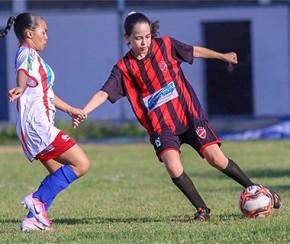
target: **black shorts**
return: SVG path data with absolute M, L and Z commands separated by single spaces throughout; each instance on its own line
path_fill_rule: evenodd
M 203 152 L 204 148 L 208 146 L 213 144 L 217 144 L 220 146 L 222 142 L 217 136 L 207 121 L 199 121 L 195 123 L 192 127 L 185 132 L 179 135 L 175 135 L 170 129 L 164 129 L 161 134 L 157 133 L 153 133 L 150 137 L 150 141 L 153 146 L 158 157 L 161 162 L 160 156 L 163 153 L 169 150 L 176 150 L 180 152 L 180 148 L 183 143 L 188 144 L 197 151 L 203 159 Z

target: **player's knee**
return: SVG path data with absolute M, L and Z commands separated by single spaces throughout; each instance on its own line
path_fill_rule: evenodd
M 215 156 L 207 158 L 208 163 L 212 166 L 218 169 L 224 169 L 226 167 L 228 163 L 228 159 L 222 155 L 222 156 L 219 155 L 215 155 Z
M 79 162 L 77 167 L 76 170 L 79 177 L 84 176 L 88 171 L 90 167 L 90 163 L 89 159 L 86 158 Z

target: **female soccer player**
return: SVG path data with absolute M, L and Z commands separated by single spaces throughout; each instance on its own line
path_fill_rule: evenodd
M 238 64 L 236 52 L 221 53 L 202 47 L 188 45 L 169 37 L 157 38 L 157 31 L 159 27 L 158 21 L 152 22 L 144 14 L 133 12 L 127 16 L 124 24 L 125 38 L 131 46 L 131 50 L 114 66 L 108 79 L 101 89 L 94 95 L 83 109 L 85 113 L 90 113 L 108 99 L 113 103 L 126 95 L 138 120 L 146 129 L 160 161 L 163 162 L 173 182 L 185 195 L 197 210 L 194 216 L 194 220 L 210 220 L 210 210 L 201 197 L 189 177 L 185 172 L 180 157 L 180 144 L 186 143 L 193 147 L 210 165 L 216 168 L 243 186 L 246 187 L 254 184 L 235 162 L 224 155 L 220 148 L 221 142 L 211 127 L 196 95 L 191 85 L 185 77 L 180 66 L 183 61 L 192 64 L 194 58 L 205 58 L 218 59 L 233 64 Z M 276 208 L 281 207 L 281 200 L 277 193 L 273 193 Z M 80 122 L 76 117 L 73 121 L 75 128 Z
M 17 74 L 16 82 L 17 86 L 8 91 L 8 97 L 11 102 L 16 99 L 17 117 L 16 129 L 25 155 L 31 162 L 36 159 L 40 161 L 50 173 L 41 183 L 37 191 L 26 196 L 21 202 L 29 211 L 28 215 L 23 218 L 20 226 L 23 231 L 40 230 L 49 231 L 54 229 L 50 226 L 52 221 L 47 217 L 47 211 L 50 206 L 57 195 L 74 181 L 88 172 L 90 162 L 84 152 L 75 142 L 72 138 L 54 126 L 54 119 L 56 108 L 68 113 L 73 118 L 77 118 L 81 121 L 86 118 L 86 114 L 81 110 L 73 107 L 63 101 L 53 93 L 54 74 L 49 65 L 40 57 L 38 52 L 42 51 L 45 47 L 48 39 L 47 32 L 47 25 L 45 21 L 41 16 L 30 13 L 22 13 L 15 17 L 10 17 L 4 30 L 0 35 L 0 37 L 4 37 L 9 31 L 13 25 L 15 33 L 20 45 L 16 55 L 15 61 Z

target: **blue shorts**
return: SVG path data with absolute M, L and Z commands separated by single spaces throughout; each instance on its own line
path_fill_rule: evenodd
M 165 152 L 169 150 L 177 150 L 180 154 L 180 149 L 181 145 L 185 143 L 189 145 L 197 151 L 202 158 L 204 158 L 203 153 L 204 148 L 210 145 L 215 144 L 221 145 L 222 141 L 218 138 L 209 124 L 206 120 L 203 121 L 198 121 L 189 129 L 185 132 L 179 135 L 175 135 L 169 128 L 162 130 L 161 134 L 157 133 L 152 133 L 150 137 L 150 141 L 153 146 L 158 157 L 161 162 L 160 156 Z

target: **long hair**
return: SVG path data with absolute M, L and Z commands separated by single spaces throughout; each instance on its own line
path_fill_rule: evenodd
M 6 36 L 11 29 L 11 28 L 13 25 L 13 24 L 17 17 L 15 16 L 10 16 L 7 22 L 7 24 L 3 31 L 0 32 L 0 37 L 2 38 Z
M 22 13 L 17 16 L 10 16 L 7 22 L 7 26 L 5 28 L 1 33 L 0 31 L 0 37 L 5 37 L 11 29 L 12 25 L 14 27 L 14 31 L 16 36 L 20 43 L 24 41 L 25 37 L 25 32 L 28 28 L 30 30 L 34 30 L 38 27 L 39 23 L 39 20 L 43 19 L 42 17 L 36 14 L 32 13 Z

